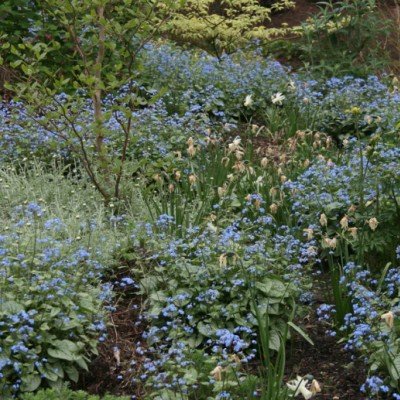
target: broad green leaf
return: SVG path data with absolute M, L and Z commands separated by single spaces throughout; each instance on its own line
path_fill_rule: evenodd
M 32 392 L 36 390 L 40 385 L 41 383 L 41 379 L 39 375 L 35 374 L 29 374 L 31 375 L 26 375 L 22 377 L 22 381 L 21 390 L 24 392 Z

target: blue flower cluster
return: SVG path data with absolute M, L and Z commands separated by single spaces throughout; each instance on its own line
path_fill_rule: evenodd
M 82 247 L 63 233 L 65 225 L 59 218 L 46 219 L 46 210 L 40 205 L 32 202 L 25 205 L 16 207 L 12 212 L 11 223 L 0 237 L 0 377 L 4 383 L 0 388 L 1 397 L 8 398 L 18 394 L 20 390 L 31 391 L 35 389 L 44 381 L 56 382 L 66 377 L 77 381 L 79 368 L 86 368 L 88 360 L 87 356 L 96 352 L 97 342 L 104 339 L 106 332 L 104 303 L 112 298 L 110 285 L 100 286 L 100 279 L 104 268 L 98 261 L 96 251 Z M 133 284 L 129 279 L 124 279 L 123 284 Z
M 150 262 L 152 266 L 140 279 L 148 299 L 147 320 L 149 327 L 142 338 L 148 343 L 145 380 L 157 390 L 180 387 L 190 391 L 196 389 L 185 381 L 175 381 L 179 378 L 184 379 L 188 366 L 195 368 L 195 359 L 200 351 L 203 358 L 216 362 L 227 362 L 234 356 L 244 364 L 248 363 L 257 356 L 257 322 L 254 309 L 257 303 L 262 315 L 269 314 L 272 330 L 282 326 L 288 317 L 287 313 L 290 308 L 290 298 L 297 298 L 308 284 L 308 268 L 315 263 L 317 254 L 309 249 L 317 244 L 312 240 L 306 243 L 297 239 L 300 229 L 277 225 L 263 208 L 257 206 L 265 201 L 260 194 L 254 193 L 242 200 L 242 211 L 237 218 L 216 229 L 208 229 L 208 225 L 192 227 L 186 230 L 183 238 L 177 237 L 170 228 L 175 220 L 167 215 L 160 215 L 153 225 L 145 224 L 137 227 L 132 237 L 133 245 L 144 242 L 151 251 Z M 280 340 L 271 340 L 271 349 L 278 350 Z M 177 345 L 180 344 L 179 359 L 175 359 Z M 312 301 L 308 294 L 301 299 L 305 302 Z M 278 339 L 276 330 L 270 334 Z

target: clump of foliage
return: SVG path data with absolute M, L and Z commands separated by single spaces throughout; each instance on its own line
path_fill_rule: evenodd
M 321 2 L 321 11 L 302 24 L 300 32 L 300 49 L 303 55 L 301 56 L 306 67 L 315 72 L 330 76 L 337 76 L 343 74 L 351 74 L 365 76 L 383 68 L 387 63 L 388 59 L 384 49 L 384 44 L 390 33 L 390 24 L 388 19 L 383 18 L 378 9 L 376 0 L 344 0 L 338 1 Z
M 7 398 L 21 392 L 30 392 L 45 384 L 58 384 L 65 380 L 77 381 L 80 369 L 88 369 L 89 358 L 97 352 L 98 340 L 104 340 L 107 319 L 104 305 L 111 297 L 110 287 L 100 282 L 104 266 L 100 261 L 106 263 L 116 242 L 106 233 L 108 229 L 104 216 L 105 209 L 96 207 L 97 194 L 90 188 L 84 188 L 73 179 L 67 184 L 61 170 L 57 175 L 55 167 L 50 174 L 39 166 L 32 165 L 28 170 L 19 173 L 12 169 L 0 170 L 0 178 L 2 183 L 0 209 L 3 223 L 0 236 L 0 336 L 1 342 L 0 351 L 1 397 Z
M 264 8 L 256 1 L 170 2 L 119 0 L 74 1 L 39 0 L 34 3 L 44 25 L 33 19 L 33 27 L 0 46 L 20 75 L 13 87 L 20 100 L 0 106 L 0 158 L 5 167 L 0 170 L 0 367 L 0 396 L 20 396 L 50 386 L 55 388 L 24 397 L 28 399 L 45 398 L 93 399 L 88 393 L 59 389 L 65 381 L 76 381 L 97 351 L 98 342 L 104 339 L 112 285 L 134 299 L 133 307 L 141 312 L 138 321 L 126 321 L 142 334 L 136 340 L 133 361 L 120 351 L 117 331 L 112 349 L 116 379 L 124 389 L 136 385 L 147 389 L 146 398 L 184 400 L 191 398 L 287 400 L 300 394 L 309 400 L 321 389 L 307 377 L 285 382 L 286 342 L 294 331 L 313 343 L 294 321 L 313 305 L 312 280 L 325 266 L 329 274 L 332 303 L 318 310 L 333 335 L 341 336 L 346 349 L 368 359 L 371 374 L 361 390 L 380 399 L 385 392 L 398 399 L 400 349 L 398 330 L 399 300 L 399 167 L 398 130 L 400 95 L 375 77 L 365 79 L 350 77 L 315 80 L 294 74 L 277 62 L 264 58 L 259 51 L 228 53 L 254 37 L 267 37 L 274 32 L 264 27 L 272 12 L 293 2 L 279 0 Z M 341 16 L 331 16 L 332 6 L 327 4 L 323 32 L 341 42 L 342 35 L 361 26 L 368 3 L 359 1 L 337 3 Z M 165 44 L 147 43 L 171 16 L 168 33 L 214 52 L 186 51 Z M 104 274 L 118 250 L 119 272 Z M 364 46 L 361 31 L 355 35 L 353 52 Z M 59 71 L 56 62 L 64 51 L 68 69 Z M 47 26 L 58 33 L 47 37 L 35 34 Z M 113 202 L 124 195 L 131 196 L 132 210 L 127 202 Z M 30 13 L 23 1 L 20 13 Z M 131 268 L 132 276 L 119 277 Z M 2 34 L 10 34 L 9 24 Z
M 219 57 L 225 52 L 231 52 L 254 38 L 267 39 L 271 36 L 282 33 L 283 29 L 267 28 L 272 13 L 293 7 L 295 2 L 288 0 L 279 0 L 268 6 L 262 6 L 258 0 L 224 0 L 220 1 L 210 0 L 204 0 L 198 1 L 188 0 L 183 7 L 176 12 L 172 19 L 171 23 L 166 26 L 168 30 L 177 41 L 189 42 L 207 50 Z
M 57 400 L 61 399 L 70 400 L 117 400 L 115 399 L 124 400 L 128 400 L 130 397 L 122 396 L 118 396 L 106 395 L 102 397 L 95 395 L 91 395 L 83 391 L 75 391 L 65 388 L 60 389 L 52 389 L 42 390 L 34 394 L 26 394 L 21 397 L 21 400 Z

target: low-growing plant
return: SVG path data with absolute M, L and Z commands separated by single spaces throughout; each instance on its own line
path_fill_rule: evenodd
M 98 338 L 105 332 L 103 303 L 109 295 L 105 287 L 101 289 L 98 282 L 102 268 L 100 264 L 92 258 L 91 252 L 78 243 L 72 247 L 70 243 L 78 239 L 66 237 L 64 223 L 59 219 L 44 219 L 45 211 L 35 203 L 31 203 L 14 209 L 8 232 L 4 230 L 1 239 L 2 267 L 1 271 L 0 336 L 1 349 L 0 354 L 2 383 L 0 393 L 4 396 L 9 396 L 20 391 L 29 392 L 36 390 L 44 380 L 53 385 L 65 379 L 78 380 L 79 369 L 87 369 L 90 356 L 97 353 Z
M 110 286 L 100 284 L 105 264 L 110 261 L 118 239 L 113 220 L 109 221 L 103 205 L 98 203 L 99 194 L 78 177 L 64 177 L 62 168 L 50 171 L 37 163 L 21 166 L 19 173 L 13 166 L 0 171 L 1 188 L 0 213 L 3 224 L 0 231 L 1 262 L 0 275 L 0 372 L 1 376 L 0 395 L 5 398 L 24 392 L 35 391 L 40 385 L 54 385 L 67 380 L 77 381 L 80 370 L 87 369 L 91 356 L 96 354 L 98 341 L 104 339 L 107 319 L 105 305 L 111 298 Z
M 118 396 L 108 395 L 102 396 L 92 395 L 83 391 L 75 391 L 65 388 L 60 389 L 51 389 L 41 390 L 34 394 L 25 394 L 21 396 L 21 400 L 58 400 L 62 399 L 69 400 L 118 400 L 127 400 L 130 398 L 126 396 Z
M 259 352 L 256 339 L 259 335 L 260 323 L 268 322 L 268 331 L 262 330 L 261 335 L 267 335 L 268 349 L 280 354 L 276 366 L 271 365 L 265 370 L 270 381 L 276 382 L 274 391 L 267 387 L 268 398 L 280 398 L 278 394 L 283 393 L 282 374 L 284 338 L 288 337 L 287 324 L 294 316 L 294 297 L 298 297 L 298 285 L 306 287 L 308 283 L 303 281 L 300 271 L 308 266 L 315 254 L 309 247 L 303 249 L 300 241 L 275 225 L 272 217 L 267 214 L 262 196 L 258 194 L 251 194 L 237 201 L 243 217 L 232 221 L 227 225 L 226 215 L 211 219 L 209 223 L 190 227 L 181 235 L 177 234 L 174 217 L 167 215 L 160 215 L 154 225 L 147 224 L 137 228 L 133 238 L 135 246 L 141 245 L 151 252 L 149 263 L 138 262 L 143 268 L 135 270 L 147 299 L 147 317 L 150 327 L 145 335 L 148 358 L 143 377 L 155 390 L 155 396 L 181 390 L 184 394 L 197 393 L 197 386 L 204 378 L 204 371 L 198 368 L 197 356 L 199 351 L 207 361 L 205 371 L 211 371 L 212 364 L 225 361 L 229 364 L 227 357 L 235 355 L 245 367 Z M 229 379 L 216 386 L 219 390 L 232 386 Z M 236 141 L 230 148 L 238 152 L 240 142 Z M 218 203 L 216 205 L 214 213 L 218 214 Z M 301 259 L 300 264 L 297 257 L 300 253 Z M 258 387 L 264 386 L 257 382 Z

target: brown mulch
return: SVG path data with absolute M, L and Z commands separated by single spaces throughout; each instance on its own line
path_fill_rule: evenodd
M 106 340 L 98 346 L 99 355 L 92 362 L 87 373 L 83 374 L 75 388 L 84 390 L 92 394 L 101 395 L 107 394 L 136 396 L 137 400 L 143 398 L 144 389 L 139 378 L 142 372 L 143 361 L 145 356 L 137 352 L 138 345 L 143 348 L 147 345 L 143 342 L 142 335 L 146 327 L 144 323 L 138 323 L 139 317 L 143 312 L 143 297 L 137 293 L 137 289 L 133 289 L 128 286 L 124 288 L 115 287 L 114 311 L 110 313 L 110 317 Z M 125 276 L 129 276 L 128 270 L 122 270 L 109 281 L 119 280 Z M 119 354 L 114 350 L 118 348 Z
M 315 303 L 309 307 L 309 312 L 298 324 L 309 336 L 313 342 L 314 346 L 310 344 L 299 335 L 294 335 L 291 351 L 288 359 L 287 370 L 291 376 L 299 375 L 303 376 L 309 374 L 313 376 L 321 385 L 322 391 L 315 399 L 354 400 L 366 400 L 365 394 L 360 392 L 360 387 L 365 381 L 367 375 L 366 366 L 357 359 L 353 360 L 351 354 L 343 349 L 344 343 L 338 343 L 339 337 L 333 337 L 326 335 L 326 331 L 331 328 L 326 322 L 318 321 L 316 314 L 316 310 L 318 306 L 324 303 L 331 303 L 327 297 L 331 292 L 328 275 L 321 275 L 318 280 L 314 282 L 314 289 Z
M 325 332 L 329 328 L 325 322 L 318 321 L 316 314 L 316 308 L 321 304 L 330 301 L 326 297 L 329 292 L 328 276 L 322 275 L 315 284 L 315 303 L 309 307 L 309 311 L 297 324 L 307 333 L 314 343 L 314 347 L 298 334 L 294 335 L 287 351 L 287 379 L 291 379 L 298 375 L 303 376 L 310 375 L 321 383 L 322 391 L 315 399 L 350 400 L 362 400 L 366 399 L 359 389 L 366 377 L 366 370 L 364 365 L 358 361 L 353 361 L 350 354 L 343 350 L 343 344 L 339 344 L 337 338 L 327 336 Z M 146 347 L 142 340 L 142 334 L 147 326 L 135 324 L 142 310 L 142 298 L 137 293 L 135 289 L 118 289 L 114 306 L 115 310 L 111 315 L 111 323 L 108 329 L 108 338 L 99 347 L 99 356 L 94 359 L 90 366 L 89 372 L 84 374 L 74 389 L 83 389 L 92 394 L 102 395 L 109 393 L 116 395 L 135 395 L 137 399 L 145 399 L 145 391 L 138 378 L 142 372 L 143 357 L 136 352 L 138 342 L 142 347 Z M 120 352 L 120 364 L 118 365 L 114 350 L 117 345 Z M 133 383 L 132 378 L 136 378 L 138 383 Z M 135 364 L 131 365 L 133 359 Z
M 294 8 L 282 11 L 271 16 L 271 22 L 267 24 L 269 27 L 278 28 L 282 26 L 282 24 L 286 24 L 290 27 L 298 26 L 303 22 L 309 17 L 317 13 L 319 8 L 316 1 L 306 0 L 296 0 L 295 2 L 296 4 Z
M 325 334 L 327 327 L 322 323 L 317 321 L 315 317 L 310 316 L 310 320 L 301 327 L 307 332 L 314 343 L 313 347 L 301 337 L 294 338 L 292 353 L 288 361 L 288 371 L 292 377 L 298 375 L 302 376 L 311 375 L 321 384 L 322 391 L 315 399 L 360 400 L 367 398 L 359 391 L 361 384 L 365 381 L 366 375 L 365 366 L 358 361 L 352 362 L 351 355 L 343 350 L 343 344 L 337 344 L 338 338 L 330 337 Z

